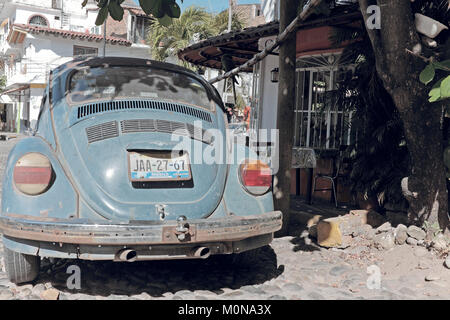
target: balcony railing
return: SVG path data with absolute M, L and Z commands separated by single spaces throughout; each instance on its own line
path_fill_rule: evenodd
M 49 78 L 49 74 L 51 70 L 61 65 L 64 61 L 53 63 L 39 61 L 27 60 L 23 59 L 20 64 L 16 66 L 15 70 L 13 72 L 9 71 L 6 73 L 9 74 L 7 85 L 11 85 L 15 83 L 28 83 L 32 82 L 37 83 L 47 83 Z

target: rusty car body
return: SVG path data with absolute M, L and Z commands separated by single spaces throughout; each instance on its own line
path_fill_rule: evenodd
M 5 264 L 10 281 L 18 283 L 31 281 L 38 276 L 40 257 L 125 261 L 205 258 L 217 254 L 231 254 L 239 256 L 270 243 L 274 232 L 281 228 L 281 212 L 274 211 L 271 189 L 271 172 L 246 145 L 232 143 L 226 134 L 227 126 L 223 103 L 214 87 L 195 73 L 174 65 L 142 59 L 107 57 L 75 60 L 62 65 L 51 72 L 42 102 L 35 134 L 18 141 L 9 156 L 4 174 L 0 223 L 5 249 Z M 199 155 L 221 153 L 227 159 L 222 163 L 195 161 L 196 151 Z M 213 130 L 217 135 L 207 133 Z

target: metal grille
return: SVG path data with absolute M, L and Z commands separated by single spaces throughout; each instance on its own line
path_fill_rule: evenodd
M 93 126 L 86 128 L 86 131 L 89 144 L 90 143 L 103 140 L 106 139 L 116 137 L 119 135 L 118 124 L 116 121 L 110 121 L 112 122 L 108 122 Z
M 297 60 L 296 86 L 295 135 L 295 146 L 318 149 L 338 149 L 342 145 L 347 145 L 351 143 L 352 130 L 351 126 L 352 116 L 352 111 L 344 110 L 343 107 L 336 102 L 335 94 L 338 84 L 347 73 L 352 71 L 352 66 L 346 63 L 346 57 L 332 54 L 306 57 Z
M 156 132 L 167 133 L 171 134 L 175 133 L 179 135 L 187 136 L 195 140 L 198 140 L 208 144 L 212 143 L 214 139 L 208 132 L 202 129 L 189 124 L 164 120 L 142 119 L 137 119 L 133 120 L 123 120 L 120 122 L 122 134 L 130 133 L 145 132 Z
M 96 113 L 130 109 L 145 109 L 164 110 L 172 112 L 182 113 L 208 122 L 212 122 L 211 115 L 207 112 L 185 105 L 176 103 L 148 100 L 119 100 L 113 101 L 95 103 L 79 106 L 77 112 L 77 118 L 80 119 Z

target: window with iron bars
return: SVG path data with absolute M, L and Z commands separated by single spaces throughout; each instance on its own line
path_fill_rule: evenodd
M 303 57 L 297 60 L 296 77 L 296 97 L 295 120 L 295 146 L 300 147 L 312 148 L 318 150 L 335 149 L 339 149 L 341 145 L 348 145 L 352 143 L 354 139 L 351 124 L 353 111 L 348 110 L 344 110 L 342 106 L 337 103 L 336 92 L 338 83 L 344 78 L 347 73 L 352 73 L 353 66 L 345 63 L 345 60 L 338 54 L 323 54 L 321 55 Z
M 98 48 L 90 47 L 78 46 L 74 45 L 73 48 L 73 56 L 74 58 L 83 57 L 98 56 Z
M 62 7 L 62 0 L 52 0 L 52 8 L 55 9 L 61 9 Z
M 151 25 L 152 19 L 144 16 L 132 16 L 131 19 L 131 25 L 130 34 L 131 32 L 130 40 L 134 43 L 144 43 L 145 45 L 147 35 L 150 27 Z

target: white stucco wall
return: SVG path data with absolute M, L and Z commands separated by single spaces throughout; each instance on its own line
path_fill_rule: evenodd
M 28 33 L 23 43 L 9 44 L 3 36 L 0 42 L 0 52 L 4 53 L 8 50 L 7 58 L 3 57 L 4 61 L 14 61 L 11 65 L 7 63 L 5 73 L 8 77 L 7 88 L 16 88 L 30 83 L 29 118 L 33 129 L 37 119 L 44 89 L 42 87 L 47 81 L 48 71 L 64 63 L 73 59 L 73 50 L 74 46 L 97 48 L 99 56 L 103 56 L 103 41 L 91 41 L 74 38 L 64 38 L 60 36 Z M 63 0 L 63 10 L 67 17 L 66 23 L 62 25 L 62 9 L 52 9 L 52 0 L 12 0 L 5 6 L 0 6 L 0 18 L 4 19 L 9 18 L 12 23 L 19 24 L 28 24 L 30 17 L 37 14 L 46 18 L 50 28 L 71 30 L 84 32 L 89 31 L 95 26 L 97 11 L 86 10 L 89 8 L 96 8 L 95 4 L 91 1 L 85 9 L 81 7 L 81 0 Z M 129 46 L 106 44 L 106 56 L 117 56 L 143 58 L 150 58 L 149 46 L 133 44 Z M 26 103 L 13 102 L 14 110 L 19 110 L 22 119 L 27 116 L 22 113 Z M 16 119 L 12 112 L 9 116 Z
M 61 9 L 54 9 L 51 7 L 52 1 L 46 1 L 22 0 L 21 2 L 17 4 L 14 21 L 14 23 L 23 24 L 27 24 L 30 18 L 34 15 L 41 15 L 47 19 L 50 28 L 63 29 L 78 31 L 85 31 L 95 26 L 95 20 L 97 15 L 97 11 L 86 10 L 89 8 L 96 8 L 91 3 L 84 8 L 81 7 L 81 1 L 77 0 L 63 0 L 63 12 L 67 15 L 68 19 L 67 24 L 63 24 L 62 13 Z
M 260 62 L 260 71 L 259 86 L 258 90 L 259 94 L 259 105 L 258 109 L 259 123 L 259 129 L 263 129 L 267 130 L 265 136 L 263 136 L 264 130 L 259 132 L 259 139 L 262 141 L 270 141 L 276 137 L 270 135 L 270 130 L 276 129 L 277 117 L 278 87 L 278 83 L 271 82 L 271 71 L 279 66 L 278 56 L 270 55 Z M 262 12 L 264 15 L 266 22 L 270 22 L 279 20 L 279 0 L 262 0 Z M 267 37 L 259 40 L 259 49 L 262 50 L 265 48 L 265 43 L 269 40 L 274 40 L 276 37 Z
M 259 129 L 276 129 L 277 113 L 278 89 L 278 83 L 271 83 L 271 71 L 279 66 L 278 56 L 272 55 L 268 55 L 265 59 L 261 61 L 260 70 L 261 70 L 259 84 Z M 264 43 L 268 40 L 273 38 L 264 38 L 260 40 L 260 49 L 262 49 Z
M 42 9 L 38 11 L 30 7 L 18 7 L 16 11 L 15 20 L 14 18 L 14 23 L 19 24 L 28 24 L 29 19 L 33 16 L 35 15 L 39 15 L 45 17 L 49 24 L 50 29 L 51 28 L 59 28 L 60 26 L 60 21 L 56 20 L 55 21 L 55 16 L 59 16 L 58 11 L 54 10 L 51 11 L 55 11 L 53 12 L 49 12 L 50 10 L 42 10 Z
M 39 113 L 41 103 L 44 91 L 44 88 L 30 88 L 30 126 L 33 130 L 35 127 L 36 123 Z
M 85 40 L 57 37 L 51 35 L 47 36 L 41 34 L 37 35 L 33 35 L 29 34 L 24 42 L 24 46 L 27 51 L 23 58 L 29 59 L 50 62 L 61 57 L 72 59 L 73 55 L 73 46 L 79 46 L 97 48 L 99 56 L 103 56 L 103 41 L 98 42 Z M 129 47 L 117 44 L 113 45 L 108 43 L 106 46 L 106 56 L 125 56 L 141 58 L 149 58 L 149 48 L 146 46 L 133 45 Z
M 265 18 L 266 22 L 270 22 L 272 21 L 279 20 L 279 0 L 262 0 L 261 2 L 261 6 L 262 12 Z
M 73 45 L 94 47 L 98 48 L 99 56 L 103 55 L 103 42 L 94 42 L 57 38 L 50 36 L 37 37 L 29 35 L 24 43 L 25 47 L 25 54 L 22 59 L 21 66 L 26 65 L 27 74 L 17 74 L 11 81 L 16 83 L 45 84 L 47 75 L 49 70 L 54 68 L 61 64 L 73 59 Z M 129 47 L 114 45 L 107 45 L 106 50 L 107 56 L 122 56 L 142 58 L 149 58 L 148 47 L 136 48 L 135 46 Z M 30 88 L 30 116 L 31 126 L 33 129 L 38 116 L 44 88 Z
M 52 4 L 52 0 L 13 0 L 12 2 L 16 4 L 25 4 L 32 5 L 38 7 L 44 7 L 51 8 Z

